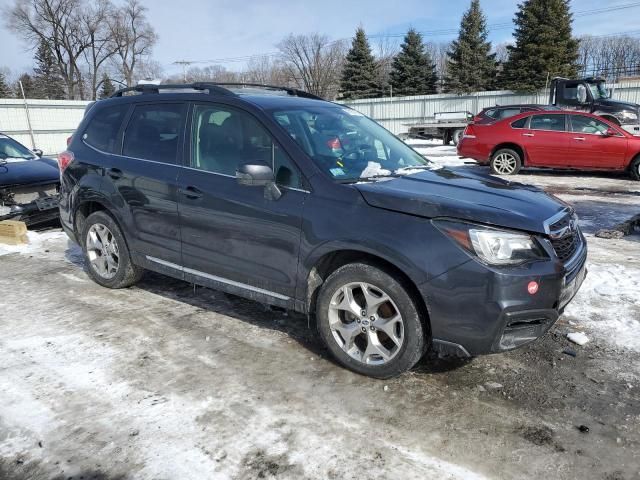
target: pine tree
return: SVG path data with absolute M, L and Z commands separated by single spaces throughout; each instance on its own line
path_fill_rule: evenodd
M 393 88 L 393 94 L 399 96 L 422 95 L 436 93 L 437 76 L 435 66 L 424 46 L 421 34 L 411 28 L 405 37 L 400 51 L 393 60 L 392 69 L 390 76 L 390 83 Z
M 8 98 L 12 96 L 11 88 L 9 86 L 7 82 L 6 77 L 4 73 L 0 71 L 0 98 Z
M 103 99 L 105 98 L 109 98 L 116 90 L 112 82 L 107 74 L 103 74 L 102 84 L 100 92 L 99 98 Z
M 509 57 L 504 66 L 501 81 L 504 87 L 517 91 L 534 91 L 544 87 L 548 79 L 556 76 L 577 77 L 578 41 L 572 37 L 572 15 L 570 11 L 569 0 L 525 0 L 519 7 L 514 19 L 516 27 L 514 34 L 516 44 L 508 47 Z
M 24 90 L 24 96 L 29 99 L 38 98 L 38 90 L 35 84 L 32 76 L 27 73 L 23 73 L 19 78 L 14 87 L 14 96 L 18 98 L 22 98 L 22 90 Z M 20 84 L 22 82 L 22 89 L 21 91 Z
M 49 44 L 45 41 L 41 40 L 34 57 L 37 65 L 34 69 L 34 75 L 33 79 L 34 87 L 37 96 L 34 98 L 53 99 L 65 99 L 64 85 L 61 77 L 59 73 L 57 65 Z
M 369 98 L 383 95 L 381 89 L 377 82 L 377 66 L 363 28 L 359 27 L 352 42 L 352 46 L 346 56 L 341 78 L 340 89 L 341 98 L 348 99 Z
M 448 53 L 447 74 L 445 81 L 445 90 L 460 93 L 469 93 L 475 91 L 494 89 L 497 72 L 495 54 L 491 53 L 491 43 L 487 41 L 488 34 L 485 17 L 481 9 L 479 0 L 471 0 L 470 7 L 462 17 L 458 39 L 452 42 Z

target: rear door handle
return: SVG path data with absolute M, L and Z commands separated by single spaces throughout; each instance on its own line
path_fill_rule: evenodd
M 574 140 L 581 141 L 585 141 L 585 137 L 574 137 Z
M 123 174 L 124 173 L 120 170 L 116 168 L 110 168 L 108 169 L 107 170 L 107 175 L 111 177 L 113 179 L 117 179 L 122 178 Z
M 530 137 L 534 137 L 535 135 L 532 133 L 523 133 L 522 136 Z
M 187 198 L 192 199 L 197 199 L 202 197 L 203 196 L 203 192 L 195 187 L 191 186 L 187 186 L 187 187 L 178 189 L 178 192 Z

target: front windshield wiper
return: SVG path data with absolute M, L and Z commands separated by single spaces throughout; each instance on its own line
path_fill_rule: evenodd
M 418 165 L 414 166 L 407 166 L 399 168 L 393 171 L 393 173 L 397 173 L 409 170 L 431 170 L 435 167 L 432 165 Z

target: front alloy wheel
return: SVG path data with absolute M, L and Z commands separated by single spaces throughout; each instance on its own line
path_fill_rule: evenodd
M 355 360 L 368 365 L 381 365 L 393 359 L 399 353 L 404 341 L 404 325 L 402 316 L 392 299 L 381 289 L 365 282 L 349 283 L 339 288 L 332 297 L 329 309 L 329 319 L 330 327 L 333 337 L 342 350 Z
M 320 287 L 315 308 L 318 332 L 333 357 L 342 365 L 358 373 L 378 378 L 388 378 L 399 374 L 413 367 L 423 355 L 428 344 L 427 319 L 421 315 L 417 297 L 405 279 L 395 272 L 389 271 L 380 266 L 363 261 L 343 265 L 328 276 Z

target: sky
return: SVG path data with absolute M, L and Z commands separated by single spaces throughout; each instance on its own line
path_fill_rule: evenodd
M 175 0 L 146 0 L 148 17 L 158 34 L 159 40 L 153 52 L 153 58 L 160 63 L 166 75 L 178 73 L 183 68 L 172 62 L 184 60 L 198 62 L 193 65 L 203 67 L 212 63 L 221 64 L 232 70 L 240 70 L 246 61 L 230 61 L 229 59 L 274 52 L 279 41 L 290 33 L 299 34 L 318 32 L 328 35 L 331 39 L 350 38 L 358 25 L 362 25 L 369 36 L 400 35 L 412 26 L 425 34 L 425 41 L 449 41 L 455 38 L 462 14 L 468 8 L 469 0 L 325 0 L 319 1 L 297 0 L 186 0 L 181 8 Z M 572 0 L 572 8 L 575 13 L 597 9 L 636 4 L 633 8 L 595 14 L 577 15 L 574 21 L 574 34 L 606 35 L 630 31 L 639 33 L 640 3 L 629 0 Z M 0 68 L 5 67 L 14 75 L 31 70 L 33 53 L 6 25 L 2 19 L 15 0 L 0 0 Z M 519 0 L 480 0 L 489 25 L 500 24 L 504 26 L 490 29 L 490 40 L 495 43 L 509 42 L 512 37 L 512 20 Z M 428 33 L 444 30 L 454 33 Z M 378 39 L 372 38 L 373 45 Z

